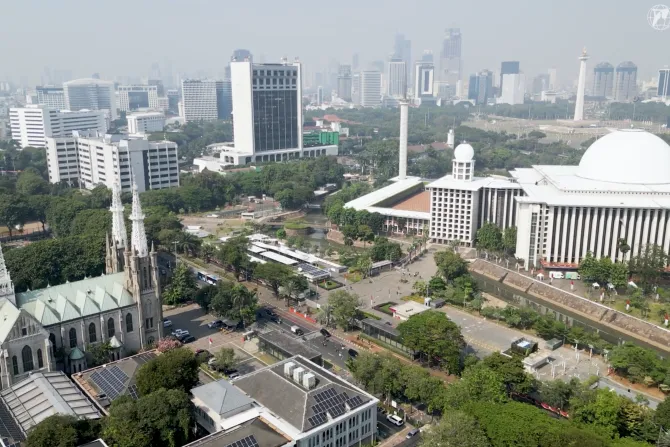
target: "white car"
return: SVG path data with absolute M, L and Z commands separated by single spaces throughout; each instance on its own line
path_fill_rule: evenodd
M 176 329 L 173 332 L 172 330 L 172 335 L 178 338 L 190 335 L 189 331 L 188 330 Z
M 167 319 L 163 320 L 163 326 L 164 328 L 171 327 L 173 324 L 171 320 Z
M 386 418 L 388 421 L 397 426 L 401 426 L 404 424 L 404 420 L 398 416 L 389 414 Z

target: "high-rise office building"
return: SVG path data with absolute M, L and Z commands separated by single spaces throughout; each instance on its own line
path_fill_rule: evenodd
M 493 97 L 493 73 L 488 70 L 484 70 L 479 73 L 470 76 L 469 80 L 468 95 L 468 99 L 473 100 L 479 105 L 485 105 L 488 103 L 489 99 Z
M 253 62 L 253 55 L 249 50 L 245 49 L 237 49 L 233 51 L 231 57 L 231 61 L 243 61 L 247 60 Z M 231 79 L 231 70 L 229 64 L 225 69 L 225 79 Z
M 382 72 L 375 70 L 365 70 L 360 72 L 360 105 L 363 107 L 377 107 L 381 104 L 382 88 Z
M 147 82 L 148 86 L 156 86 L 157 90 L 157 93 L 158 97 L 164 97 L 165 95 L 165 88 L 163 82 L 160 78 L 149 78 Z
M 392 58 L 388 63 L 388 68 L 387 77 L 388 81 L 387 88 L 387 93 L 390 97 L 397 98 L 403 98 L 406 96 L 407 88 L 407 69 L 405 61 L 401 59 Z
M 118 106 L 120 111 L 124 111 L 126 112 L 139 109 L 158 109 L 158 85 L 121 85 L 117 87 Z
M 421 62 L 428 62 L 433 63 L 434 61 L 433 53 L 432 50 L 424 50 L 421 57 Z
M 184 79 L 182 82 L 182 97 L 181 112 L 184 122 L 195 121 L 212 121 L 218 119 L 216 80 Z
M 63 88 L 59 87 L 43 87 L 39 86 L 36 87 L 37 99 L 37 103 L 48 107 L 54 109 L 58 110 L 62 110 L 66 109 L 65 99 L 64 92 Z
M 448 28 L 446 32 L 442 45 L 440 56 L 440 71 L 439 80 L 454 86 L 462 79 L 462 55 L 461 51 L 462 43 L 462 36 L 459 28 Z
M 340 65 L 338 70 L 337 87 L 337 96 L 341 99 L 348 102 L 352 102 L 352 71 L 350 65 Z
M 361 104 L 360 88 L 361 88 L 361 72 L 353 72 L 352 75 L 352 88 L 351 93 L 352 97 L 352 101 L 356 106 Z
M 621 63 L 616 67 L 615 82 L 615 100 L 619 102 L 625 102 L 632 101 L 635 97 L 637 93 L 637 87 L 636 83 L 637 79 L 637 67 L 632 61 L 626 61 Z
M 520 65 L 519 61 L 504 61 L 501 63 L 500 78 L 499 90 L 501 93 L 504 88 L 504 75 L 509 74 L 520 74 Z
M 324 102 L 324 91 L 323 86 L 318 86 L 317 88 L 316 101 L 317 105 L 322 105 Z
M 72 131 L 83 130 L 93 130 L 105 133 L 108 127 L 106 112 L 101 110 L 83 110 L 79 111 L 59 110 L 50 108 L 45 105 L 30 105 L 26 107 L 10 109 L 10 126 L 13 140 L 17 141 L 22 148 L 29 147 L 46 147 L 46 138 L 51 137 L 64 137 L 72 135 Z
M 525 96 L 525 77 L 523 73 L 507 73 L 502 76 L 502 88 L 500 96 L 497 103 L 514 105 L 523 104 Z
M 659 70 L 658 85 L 657 92 L 657 96 L 661 98 L 665 102 L 670 96 L 670 68 L 664 68 Z
M 548 68 L 549 80 L 549 90 L 554 91 L 558 90 L 557 69 L 553 67 L 549 69 Z
M 216 89 L 217 111 L 217 118 L 223 120 L 232 120 L 232 83 L 230 79 L 216 81 Z
M 399 59 L 405 62 L 405 73 L 406 85 L 411 85 L 412 79 L 411 66 L 412 68 L 411 45 L 411 41 L 405 38 L 404 34 L 396 34 L 395 38 L 393 59 Z
M 613 65 L 607 62 L 601 62 L 594 67 L 594 81 L 592 95 L 593 96 L 611 99 L 613 97 L 614 81 L 614 69 Z
M 550 75 L 547 73 L 541 73 L 536 76 L 533 80 L 533 84 L 532 89 L 533 94 L 540 94 L 545 91 L 549 91 L 550 79 Z
M 359 59 L 359 55 L 358 53 L 354 53 L 352 57 L 352 69 L 353 71 L 357 71 L 359 69 L 360 65 Z
M 76 111 L 84 109 L 93 110 L 106 110 L 111 120 L 116 120 L 118 116 L 115 92 L 113 82 L 90 78 L 92 79 L 79 79 L 66 82 L 63 85 L 66 108 L 72 111 Z
M 434 74 L 434 64 L 430 61 L 419 61 L 415 63 L 414 86 L 414 99 L 419 105 L 434 104 L 436 99 L 434 88 L 435 83 Z

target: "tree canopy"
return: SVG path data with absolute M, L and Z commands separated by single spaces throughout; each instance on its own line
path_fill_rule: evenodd
M 187 348 L 176 348 L 168 351 L 141 366 L 136 375 L 136 382 L 140 395 L 146 396 L 162 388 L 170 390 L 181 390 L 187 394 L 198 382 L 198 364 L 192 351 Z

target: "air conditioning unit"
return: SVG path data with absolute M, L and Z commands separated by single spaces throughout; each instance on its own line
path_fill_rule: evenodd
M 304 374 L 302 382 L 304 388 L 309 389 L 313 389 L 316 385 L 316 379 L 315 375 L 311 373 L 306 373 L 308 374 Z
M 296 366 L 294 362 L 288 362 L 284 364 L 284 373 L 286 377 L 291 377 L 293 376 L 293 372 Z
M 293 372 L 293 377 L 294 381 L 301 385 L 302 381 L 302 380 L 305 373 L 305 369 L 301 367 L 297 367 Z

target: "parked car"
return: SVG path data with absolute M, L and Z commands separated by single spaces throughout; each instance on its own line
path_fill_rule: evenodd
M 304 333 L 304 331 L 298 326 L 292 326 L 290 331 L 299 336 L 302 336 Z
M 181 339 L 182 343 L 186 344 L 191 343 L 196 341 L 195 337 L 194 337 L 190 335 L 186 335 Z
M 404 424 L 404 420 L 396 415 L 394 415 L 389 414 L 386 418 L 389 422 L 397 426 L 401 426 Z
M 406 436 L 407 439 L 411 438 L 419 434 L 420 433 L 420 429 L 416 428 L 408 432 L 408 433 Z
M 348 348 L 348 353 L 350 357 L 355 358 L 358 356 L 358 352 L 355 350 L 350 348 L 349 350 Z
M 215 320 L 207 324 L 210 329 L 216 329 L 220 328 L 224 326 L 224 323 L 220 320 Z
M 237 372 L 233 372 L 235 373 L 228 374 L 228 378 L 230 379 L 234 379 L 240 376 L 241 375 Z
M 327 329 L 323 328 L 320 331 L 320 333 L 325 337 L 330 337 L 331 335 Z
M 171 327 L 173 325 L 172 321 L 168 319 L 164 319 L 163 322 L 163 326 L 164 328 Z
M 173 336 L 179 338 L 183 335 L 190 335 L 189 331 L 188 330 L 176 329 L 171 332 Z
M 204 349 L 198 349 L 195 351 L 195 355 L 196 357 L 200 356 L 207 360 L 213 358 L 213 354 L 212 354 L 208 351 Z

